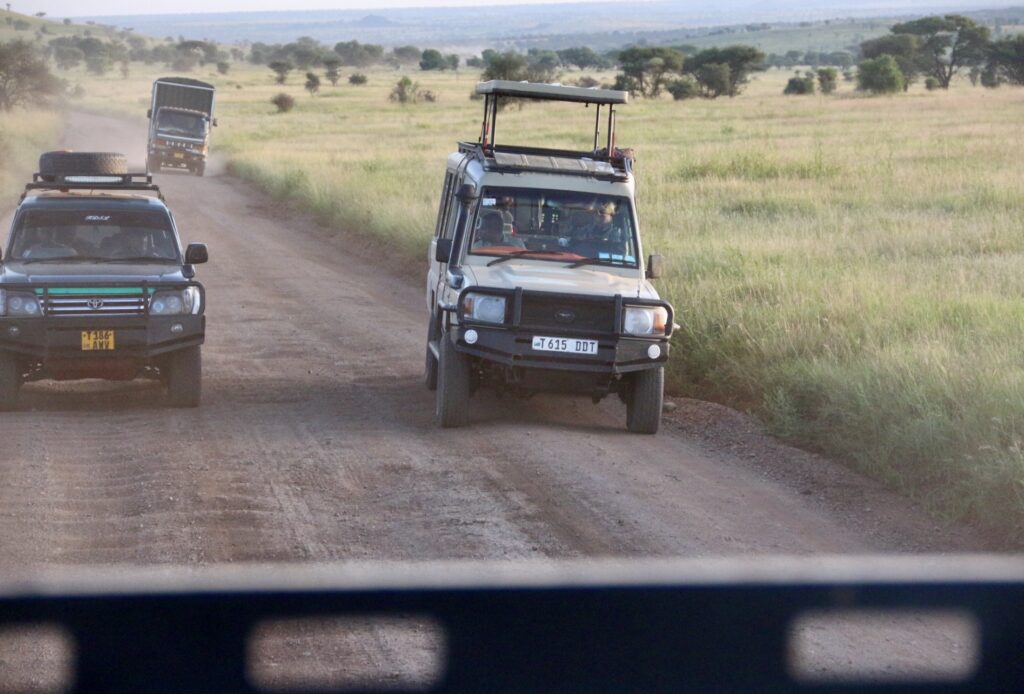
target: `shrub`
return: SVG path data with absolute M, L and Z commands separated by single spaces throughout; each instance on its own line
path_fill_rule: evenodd
M 905 86 L 905 79 L 895 59 L 889 55 L 882 55 L 877 58 L 864 60 L 859 64 L 857 73 L 858 89 L 875 93 L 893 93 L 903 91 Z
M 580 87 L 587 88 L 595 88 L 600 86 L 600 81 L 590 76 L 584 75 L 586 76 L 582 76 L 576 80 L 576 85 Z
M 671 82 L 667 86 L 667 90 L 675 100 L 684 100 L 698 97 L 702 94 L 699 84 L 690 76 L 685 76 Z
M 827 68 L 821 68 L 817 70 L 818 86 L 823 94 L 830 94 L 834 92 L 837 87 L 838 77 L 838 71 L 834 68 L 829 67 Z
M 268 64 L 268 66 L 275 74 L 275 81 L 279 84 L 283 84 L 286 82 L 288 74 L 293 68 L 292 64 L 287 61 L 274 61 Z
M 367 84 L 368 80 L 367 75 L 360 73 L 356 73 L 351 75 L 348 79 L 349 83 L 353 85 L 363 85 Z
M 304 87 L 311 95 L 315 95 L 319 90 L 321 83 L 320 78 L 315 73 L 307 72 L 306 75 L 306 81 Z
M 389 99 L 402 104 L 416 103 L 424 99 L 432 101 L 437 99 L 431 92 L 423 92 L 417 83 L 412 81 L 408 76 L 403 76 L 392 89 Z M 431 95 L 429 99 L 425 99 L 427 95 Z
M 225 61 L 221 61 L 216 64 L 217 70 L 219 74 L 224 75 L 228 74 L 230 70 L 230 63 Z
M 928 91 L 932 91 L 936 90 L 940 88 L 940 84 L 938 80 L 934 77 L 928 77 L 925 81 L 925 87 Z
M 815 93 L 815 78 L 813 73 L 809 72 L 802 77 L 798 75 L 789 79 L 783 93 L 786 95 L 806 95 Z
M 279 93 L 271 99 L 271 103 L 277 107 L 279 113 L 283 113 L 291 111 L 295 105 L 295 99 L 287 93 Z

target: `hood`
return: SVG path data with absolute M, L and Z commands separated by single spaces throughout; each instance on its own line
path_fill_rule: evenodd
M 560 263 L 522 259 L 516 259 L 490 267 L 482 265 L 463 266 L 463 271 L 470 276 L 473 286 L 513 288 L 521 287 L 525 290 L 606 296 L 620 295 L 630 297 L 657 299 L 658 295 L 647 281 L 640 278 L 639 270 L 611 268 L 603 266 L 584 266 L 577 268 L 569 268 Z
M 159 264 L 117 265 L 95 264 L 91 265 L 46 263 L 30 264 L 9 261 L 4 263 L 0 272 L 0 282 L 7 283 L 94 283 L 149 281 L 184 281 L 182 266 L 177 264 Z

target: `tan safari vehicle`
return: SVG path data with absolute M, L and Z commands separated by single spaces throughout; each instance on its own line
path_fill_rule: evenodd
M 644 260 L 637 215 L 631 151 L 615 148 L 615 106 L 627 103 L 627 92 L 520 82 L 494 81 L 478 84 L 476 92 L 484 97 L 484 121 L 478 143 L 459 142 L 459 150 L 449 156 L 434 236 L 430 245 L 426 296 L 429 318 L 426 353 L 426 385 L 436 392 L 436 420 L 441 427 L 457 427 L 467 423 L 471 398 L 481 387 L 526 396 L 542 390 L 590 395 L 595 403 L 614 392 L 626 405 L 626 425 L 631 432 L 652 434 L 658 431 L 663 402 L 664 366 L 668 358 L 674 311 L 649 282 L 661 274 L 662 258 L 655 254 Z M 584 152 L 495 144 L 499 104 L 508 98 L 567 102 L 594 107 L 594 149 Z M 606 124 L 607 142 L 600 150 L 601 126 Z

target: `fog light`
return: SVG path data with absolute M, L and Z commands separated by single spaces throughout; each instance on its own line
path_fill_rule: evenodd
M 20 334 L 20 329 L 16 326 L 11 326 L 8 330 L 8 334 L 12 337 L 18 337 Z
M 464 339 L 466 343 L 471 345 L 475 344 L 478 340 L 478 334 L 476 330 L 471 329 L 466 331 L 464 335 Z
M 650 359 L 654 360 L 661 356 L 661 349 L 659 345 L 653 344 L 648 347 L 647 353 Z
M 170 332 L 176 334 L 183 332 L 183 325 L 179 323 L 175 323 L 170 328 Z

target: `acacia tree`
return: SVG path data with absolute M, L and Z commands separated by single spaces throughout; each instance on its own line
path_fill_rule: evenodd
M 279 84 L 283 84 L 287 81 L 288 74 L 293 68 L 292 64 L 287 61 L 273 61 L 268 64 L 268 67 L 276 74 L 275 81 Z
M 700 85 L 705 96 L 709 98 L 738 95 L 749 80 L 752 72 L 766 70 L 765 54 L 753 46 L 735 45 L 721 48 L 706 49 L 686 59 L 685 72 L 693 75 Z
M 618 85 L 632 87 L 642 95 L 651 98 L 659 96 L 662 90 L 667 84 L 671 75 L 680 73 L 683 69 L 684 55 L 676 49 L 661 47 L 632 47 L 619 52 L 619 60 L 622 71 Z
M 991 46 L 988 63 L 984 72 L 990 76 L 988 84 L 997 84 L 1002 81 L 1017 85 L 1024 85 L 1024 35 L 1018 35 L 1011 38 L 1007 38 L 994 42 Z
M 990 33 L 988 27 L 980 26 L 969 18 L 959 15 L 947 15 L 943 17 L 934 16 L 895 25 L 892 29 L 893 34 L 908 34 L 919 37 L 921 42 L 920 49 L 925 73 L 935 78 L 943 89 L 948 89 L 953 77 L 964 68 L 983 63 L 987 59 Z
M 323 64 L 325 69 L 325 76 L 332 86 L 337 86 L 337 84 L 340 79 L 340 70 L 341 62 L 340 58 L 332 57 L 324 58 Z
M 304 87 L 311 95 L 315 95 L 319 91 L 321 83 L 320 79 L 314 72 L 306 72 L 306 81 Z
M 44 102 L 50 97 L 60 92 L 63 83 L 50 73 L 46 63 L 35 51 L 29 43 L 22 41 L 16 41 L 0 45 L 0 110 L 8 111 L 17 106 Z

